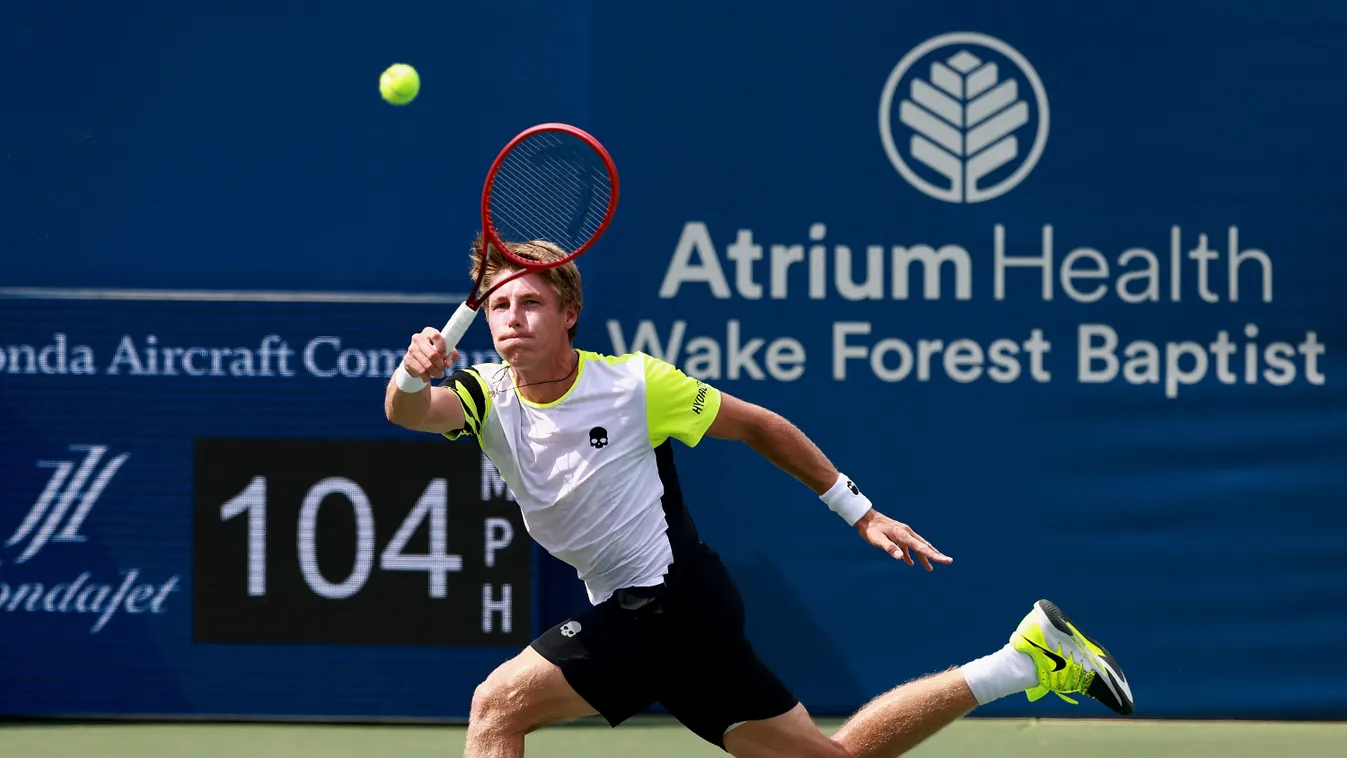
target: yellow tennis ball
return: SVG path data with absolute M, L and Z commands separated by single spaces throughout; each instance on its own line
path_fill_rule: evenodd
M 412 66 L 399 63 L 391 66 L 382 73 L 380 80 L 380 91 L 383 98 L 388 102 L 395 105 L 404 105 L 409 103 L 417 97 L 420 87 L 420 78 L 418 73 Z

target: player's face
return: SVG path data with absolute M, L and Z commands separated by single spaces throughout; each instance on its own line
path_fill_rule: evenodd
M 568 329 L 573 325 L 578 314 L 574 307 L 560 308 L 558 294 L 537 274 L 530 274 L 507 283 L 491 295 L 488 304 L 488 320 L 496 350 L 504 359 L 521 368 L 551 360 L 558 351 L 570 351 Z

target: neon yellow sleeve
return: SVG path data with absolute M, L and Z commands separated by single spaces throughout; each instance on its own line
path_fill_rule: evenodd
M 480 438 L 481 428 L 491 409 L 491 393 L 485 380 L 473 366 L 454 372 L 443 386 L 454 391 L 462 404 L 465 421 L 465 428 L 442 434 L 453 441 L 465 433 Z
M 719 390 L 699 380 L 693 379 L 674 366 L 664 361 L 645 354 L 640 354 L 645 364 L 647 420 L 651 447 L 657 447 L 670 437 L 678 439 L 690 447 L 696 446 L 718 413 L 722 397 Z

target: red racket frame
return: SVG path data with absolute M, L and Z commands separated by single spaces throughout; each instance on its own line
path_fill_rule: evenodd
M 513 263 L 524 269 L 494 283 L 491 289 L 478 295 L 470 295 L 468 305 L 475 309 L 494 291 L 508 282 L 533 272 L 554 268 L 576 259 L 593 245 L 606 231 L 615 213 L 620 193 L 619 181 L 615 163 L 606 148 L 594 137 L 587 132 L 574 126 L 562 123 L 543 123 L 529 128 L 515 136 L 500 152 L 489 168 L 484 184 L 481 203 L 484 240 L 487 246 L 486 254 L 492 246 Z M 579 138 L 598 154 L 608 173 L 611 183 L 610 199 L 605 215 L 595 232 L 575 250 L 558 260 L 546 262 L 531 261 L 514 254 L 500 239 L 490 216 L 490 202 L 495 179 L 504 160 L 520 142 L 543 132 L 560 132 Z M 479 289 L 486 269 L 483 265 L 474 290 Z

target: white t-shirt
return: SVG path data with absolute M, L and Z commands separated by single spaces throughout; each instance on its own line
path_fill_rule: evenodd
M 454 372 L 445 384 L 455 391 L 463 405 L 467 428 L 444 435 L 453 440 L 466 433 L 475 437 L 515 496 L 530 535 L 552 555 L 574 567 L 585 584 L 592 603 L 598 604 L 622 587 L 658 585 L 678 556 L 698 543 L 695 527 L 686 511 L 673 466 L 670 437 L 695 447 L 720 409 L 720 392 L 661 360 L 640 352 L 617 356 L 577 350 L 580 359 L 572 388 L 557 401 L 546 404 L 529 403 L 515 390 L 513 374 L 506 363 L 484 363 Z

